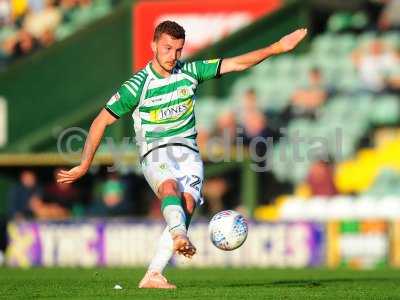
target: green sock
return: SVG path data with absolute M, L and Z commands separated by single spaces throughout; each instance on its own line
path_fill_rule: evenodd
M 165 197 L 162 201 L 161 208 L 163 215 L 170 231 L 172 235 L 181 234 L 186 234 L 187 230 L 186 223 L 186 219 L 185 213 L 182 207 L 182 202 L 179 197 L 170 195 Z
M 161 212 L 163 212 L 166 206 L 171 205 L 177 205 L 182 207 L 182 203 L 181 199 L 177 196 L 170 195 L 168 196 L 167 196 L 162 199 L 161 208 Z

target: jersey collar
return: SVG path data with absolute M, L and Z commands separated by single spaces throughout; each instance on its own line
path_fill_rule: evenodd
M 166 78 L 161 76 L 161 75 L 156 72 L 152 66 L 152 62 L 149 62 L 147 66 L 147 69 L 149 73 L 150 74 L 156 79 L 164 79 Z
M 155 79 L 159 79 L 157 80 L 164 79 L 168 79 L 168 77 L 164 77 L 157 73 L 157 71 L 155 71 L 152 65 L 152 64 L 151 60 L 147 65 L 146 68 L 147 72 Z M 179 60 L 173 70 L 171 75 L 179 72 L 180 61 Z

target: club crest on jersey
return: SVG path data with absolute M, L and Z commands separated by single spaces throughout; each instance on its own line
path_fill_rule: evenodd
M 112 96 L 107 103 L 107 105 L 111 105 L 120 99 L 120 95 L 118 92 Z
M 187 98 L 190 94 L 189 88 L 185 86 L 186 87 L 181 87 L 177 89 L 178 97 L 182 99 Z

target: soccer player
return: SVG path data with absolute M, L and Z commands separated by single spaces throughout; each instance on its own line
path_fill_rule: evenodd
M 174 21 L 164 21 L 156 27 L 151 45 L 154 56 L 145 68 L 134 74 L 111 98 L 92 123 L 84 147 L 80 165 L 68 170 L 60 170 L 57 181 L 63 183 L 71 183 L 83 176 L 89 168 L 106 128 L 127 113 L 132 113 L 136 138 L 139 149 L 143 173 L 148 183 L 161 201 L 161 209 L 167 225 L 160 239 L 156 253 L 144 277 L 139 284 L 139 288 L 177 288 L 161 274 L 175 252 L 190 258 L 197 252 L 187 235 L 187 230 L 196 205 L 202 205 L 201 191 L 203 180 L 203 165 L 196 142 L 196 133 L 194 111 L 195 101 L 194 97 L 198 84 L 230 72 L 244 71 L 271 56 L 290 51 L 305 37 L 307 29 L 299 29 L 285 36 L 275 43 L 267 47 L 234 57 L 188 62 L 179 61 L 185 41 L 185 30 Z

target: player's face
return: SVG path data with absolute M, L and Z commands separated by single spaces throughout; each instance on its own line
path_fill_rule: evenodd
M 169 35 L 163 33 L 157 41 L 153 42 L 152 46 L 155 57 L 159 65 L 166 71 L 171 72 L 174 67 L 181 56 L 184 44 L 184 39 L 176 39 Z

